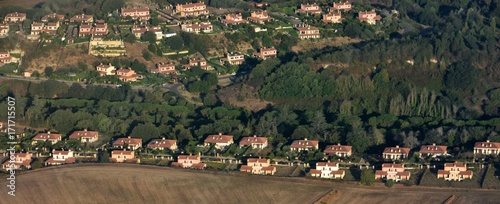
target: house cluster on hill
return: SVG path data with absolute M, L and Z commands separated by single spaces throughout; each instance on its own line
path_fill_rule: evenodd
M 347 12 L 353 9 L 352 4 L 348 1 L 343 2 L 338 3 L 334 2 L 332 6 L 328 9 L 328 13 L 322 15 L 322 21 L 325 23 L 340 23 L 345 19 L 342 16 L 342 12 Z M 378 20 L 379 21 L 383 18 L 379 15 L 377 15 L 374 9 L 370 11 L 362 11 L 358 13 L 358 20 L 361 22 L 365 22 L 374 26 Z M 318 15 L 322 14 L 322 9 L 318 4 L 315 3 L 311 4 L 307 3 L 305 4 L 301 4 L 299 9 L 296 10 L 296 13 L 303 13 L 307 15 Z

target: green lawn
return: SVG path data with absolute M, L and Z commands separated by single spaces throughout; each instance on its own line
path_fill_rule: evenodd
M 497 170 L 494 165 L 490 165 L 486 171 L 482 183 L 482 188 L 493 189 L 500 189 L 500 179 L 498 179 L 495 175 L 495 174 Z
M 446 187 L 467 188 L 481 188 L 481 182 L 485 172 L 485 169 L 475 168 L 476 169 L 472 169 L 473 173 L 473 175 L 472 179 L 466 179 L 462 181 L 446 181 L 443 179 L 437 179 L 437 173 L 436 175 L 437 170 L 431 169 L 433 170 L 426 169 L 419 185 L 425 186 Z

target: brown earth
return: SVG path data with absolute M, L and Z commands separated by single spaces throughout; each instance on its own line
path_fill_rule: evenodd
M 246 85 L 241 85 L 243 84 L 239 83 L 224 88 L 217 93 L 222 102 L 229 102 L 229 104 L 239 107 L 244 107 L 252 111 L 257 111 L 261 110 L 265 108 L 269 105 L 274 104 L 271 102 L 262 100 L 257 97 L 257 93 L 254 93 L 254 87 Z M 238 96 L 244 97 L 243 101 L 238 101 Z M 244 86 L 246 88 L 241 88 Z

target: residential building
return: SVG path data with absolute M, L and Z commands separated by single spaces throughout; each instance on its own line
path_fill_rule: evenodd
M 150 19 L 151 18 L 150 13 L 150 11 L 148 7 L 144 7 L 146 8 L 122 8 L 121 10 L 121 14 L 122 18 L 126 18 L 128 16 L 132 17 L 132 19 L 137 19 L 141 21 L 145 21 Z
M 8 31 L 9 33 L 10 29 L 9 25 L 4 24 L 0 24 L 0 37 L 3 37 L 8 36 Z
M 93 26 L 90 24 L 81 24 L 79 27 L 79 29 L 78 36 L 82 37 L 83 36 L 92 35 Z
M 308 150 L 306 151 L 311 151 L 314 149 L 319 149 L 319 141 L 317 140 L 309 140 L 306 138 L 303 140 L 296 140 L 292 143 L 290 147 L 292 151 L 303 151 Z
M 46 133 L 39 133 L 33 137 L 32 142 L 34 144 L 38 142 L 44 142 L 48 141 L 51 142 L 52 145 L 62 140 L 62 135 L 57 133 L 51 133 L 50 131 Z
M 226 14 L 224 18 L 224 19 L 220 20 L 227 26 L 228 25 L 236 25 L 242 23 L 247 23 L 248 21 L 244 19 L 241 13 L 236 13 L 234 14 Z
M 141 147 L 142 147 L 142 138 L 132 138 L 129 136 L 126 138 L 120 138 L 116 139 L 113 143 L 113 147 L 116 148 L 124 148 L 128 149 L 135 150 Z
M 72 150 L 53 150 L 52 153 L 52 157 L 51 157 L 45 161 L 45 165 L 60 165 L 73 163 L 77 160 L 76 159 Z
M 251 146 L 254 149 L 263 149 L 267 147 L 268 145 L 268 138 L 264 137 L 258 137 L 255 135 L 252 137 L 243 137 L 240 142 L 239 145 L 241 147 L 247 146 Z
M 95 131 L 89 131 L 86 129 L 82 130 L 84 131 L 74 131 L 69 137 L 69 139 L 74 139 L 79 140 L 84 143 L 92 143 L 97 141 L 99 137 L 99 132 Z
M 442 170 L 438 170 L 437 174 L 437 178 L 444 178 L 444 180 L 451 181 L 461 181 L 465 179 L 472 179 L 473 173 L 473 171 L 469 170 L 467 170 L 467 163 L 455 162 L 453 163 L 445 163 L 444 165 L 444 169 Z
M 297 26 L 296 28 L 298 32 L 299 39 L 307 39 L 316 38 L 320 38 L 320 33 L 319 29 L 313 26 L 312 26 L 306 25 L 308 26 Z
M 12 61 L 12 57 L 10 56 L 10 52 L 8 51 L 4 52 L 0 52 L 0 63 L 11 63 Z
M 46 26 L 44 28 L 44 32 L 49 34 L 52 35 L 56 35 L 60 25 L 59 26 L 59 22 L 48 22 Z
M 26 20 L 26 13 L 21 13 L 15 12 L 13 13 L 9 13 L 5 15 L 4 21 L 7 23 L 16 23 L 21 22 L 25 20 Z
M 324 153 L 328 156 L 329 156 L 348 157 L 352 155 L 352 146 L 342 145 L 339 143 L 336 145 L 329 145 L 325 148 Z
M 277 52 L 276 48 L 272 47 L 268 48 L 264 47 L 259 49 L 261 50 L 259 52 L 254 52 L 254 56 L 260 58 L 264 60 L 271 57 L 277 57 Z
M 165 63 L 161 62 L 156 64 L 156 68 L 151 70 L 151 73 L 157 73 L 168 74 L 175 73 L 176 71 L 175 65 L 173 63 L 169 62 Z
M 111 152 L 111 156 L 110 161 L 112 162 L 123 163 L 127 162 L 128 163 L 140 163 L 140 159 L 136 158 L 135 157 L 135 153 L 136 152 L 127 150 L 123 149 L 125 150 L 114 150 Z
M 34 72 L 31 70 L 25 70 L 23 74 L 24 77 L 31 77 Z
M 352 6 L 350 2 L 348 1 L 344 2 L 342 2 L 338 3 L 334 2 L 332 8 L 331 6 L 330 11 L 342 11 L 340 10 L 346 11 L 350 11 L 352 8 Z
M 121 81 L 126 82 L 134 82 L 140 79 L 142 79 L 142 75 L 138 74 L 136 74 L 136 72 L 130 68 L 124 69 L 125 68 L 121 68 L 116 71 L 116 75 Z
M 29 169 L 31 168 L 31 164 L 32 158 L 31 154 L 27 153 L 15 153 L 14 157 L 15 157 L 14 161 L 16 162 L 11 163 L 9 158 L 2 164 L 2 168 L 6 170 L 18 170 L 24 167 L 24 168 Z M 12 156 L 11 154 L 9 157 L 10 158 L 10 156 Z
M 204 144 L 205 146 L 209 146 L 213 144 L 215 145 L 215 148 L 219 149 L 223 149 L 228 146 L 234 143 L 232 135 L 224 135 L 221 133 L 217 134 L 219 135 L 210 135 L 204 140 Z
M 207 15 L 210 13 L 209 12 L 204 2 L 200 1 L 200 2 L 195 3 L 177 4 L 175 7 L 175 13 L 181 14 L 179 15 L 182 17 L 191 16 L 196 17 L 202 15 Z
M 325 23 L 341 23 L 344 19 L 342 17 L 340 12 L 331 12 L 327 14 L 324 14 L 322 17 L 322 21 Z
M 396 147 L 386 147 L 383 152 L 383 159 L 388 160 L 401 160 L 409 157 L 410 149 L 411 148 L 400 148 L 398 144 Z
M 148 32 L 149 31 L 155 33 L 156 37 L 157 41 L 158 40 L 162 39 L 163 35 L 163 32 L 161 27 L 159 26 L 146 27 L 140 26 L 135 26 L 131 28 L 132 33 L 136 36 L 136 38 L 140 39 L 144 33 Z
M 41 20 L 41 21 L 46 23 L 47 22 L 51 21 L 60 22 L 64 21 L 64 15 L 53 13 L 54 14 L 49 14 L 42 17 Z
M 382 17 L 381 16 L 376 14 L 375 10 L 374 9 L 370 11 L 359 12 L 359 16 L 358 17 L 361 22 L 367 22 L 369 24 L 374 25 L 377 23 L 375 22 L 382 19 Z
M 81 14 L 80 15 L 76 15 L 70 18 L 70 22 L 79 23 L 92 23 L 94 22 L 93 15 L 89 15 Z
M 96 69 L 100 76 L 115 75 L 116 73 L 116 69 L 111 63 L 107 64 L 100 63 L 100 64 L 96 66 Z
M 202 169 L 206 168 L 206 164 L 202 163 L 200 154 L 197 155 L 199 156 L 194 156 L 191 154 L 187 155 L 179 155 L 178 157 L 178 161 L 176 162 L 172 162 L 172 166 L 180 167 L 185 168 L 189 168 Z
M 95 23 L 92 32 L 93 35 L 107 35 L 109 31 L 108 32 L 108 27 L 107 23 Z
M 168 149 L 173 150 L 177 150 L 177 145 L 176 140 L 171 140 L 163 138 L 161 139 L 154 139 L 149 142 L 147 146 L 147 148 L 153 149 L 164 150 Z
M 226 62 L 231 65 L 240 65 L 244 63 L 245 62 L 244 55 L 238 52 L 231 52 L 226 54 L 226 58 L 222 58 L 220 59 L 220 63 L 224 65 Z
M 386 163 L 382 164 L 382 170 L 376 170 L 375 175 L 375 179 L 379 179 L 392 180 L 398 182 L 402 180 L 409 180 L 410 176 L 410 172 L 409 171 L 405 171 L 404 166 L 404 164 L 389 163 Z
M 435 157 L 448 154 L 447 153 L 447 146 L 439 146 L 434 143 L 431 145 L 422 145 L 420 149 L 419 154 L 421 158 L 426 157 Z
M 208 67 L 206 60 L 203 58 L 192 58 L 189 60 L 189 64 L 183 65 L 185 68 L 189 69 L 195 66 L 198 66 L 205 70 L 209 68 Z
M 263 159 L 261 157 L 257 158 L 248 158 L 247 161 L 247 165 L 242 165 L 240 169 L 240 171 L 246 172 L 254 174 L 267 175 L 273 175 L 276 171 L 276 167 L 270 165 L 270 159 Z
M 181 30 L 185 32 L 194 33 L 199 33 L 201 32 L 205 33 L 209 33 L 213 31 L 213 27 L 211 23 L 212 22 L 203 22 L 201 23 L 192 24 L 190 23 L 181 25 Z
M 298 9 L 297 8 L 296 13 L 306 13 L 307 15 L 311 14 L 314 15 L 322 13 L 320 12 L 322 11 L 320 6 L 319 6 L 315 3 L 311 4 L 307 3 L 308 4 L 301 4 L 300 9 Z
M 474 146 L 474 153 L 475 155 L 479 154 L 488 155 L 499 155 L 500 153 L 500 143 L 496 142 L 490 142 L 490 140 L 486 140 L 486 142 L 476 142 Z
M 31 30 L 30 35 L 38 35 L 42 33 L 44 29 L 44 24 L 42 23 L 33 22 L 31 25 Z
M 326 162 L 317 162 L 316 165 L 316 169 L 311 169 L 310 172 L 311 176 L 316 177 L 322 178 L 337 179 L 342 179 L 345 175 L 345 171 L 339 169 L 339 163 L 337 163 L 328 161 Z
M 272 18 L 268 15 L 267 11 L 253 11 L 252 13 L 251 11 L 251 16 L 249 17 L 248 18 L 249 21 L 262 24 L 268 21 L 272 20 Z

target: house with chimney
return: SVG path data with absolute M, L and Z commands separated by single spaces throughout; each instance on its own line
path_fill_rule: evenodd
M 108 27 L 107 23 L 95 23 L 93 28 L 92 33 L 94 35 L 100 36 L 107 35 L 109 31 L 108 32 Z
M 198 66 L 206 71 L 209 67 L 206 60 L 203 58 L 192 58 L 190 59 L 189 60 L 189 64 L 183 65 L 184 68 L 189 69 L 193 67 Z
M 375 10 L 374 9 L 370 11 L 359 12 L 358 17 L 361 22 L 366 22 L 371 25 L 375 25 L 377 20 L 378 21 L 382 19 L 382 17 L 381 16 L 376 14 Z
M 129 16 L 133 19 L 137 19 L 141 21 L 146 21 L 150 19 L 151 18 L 150 13 L 150 11 L 148 7 L 144 7 L 146 8 L 122 8 L 121 11 L 121 17 L 123 18 L 127 18 L 125 17 Z
M 352 146 L 342 145 L 339 143 L 336 145 L 328 145 L 324 150 L 325 155 L 330 156 L 344 157 L 348 157 L 352 155 Z
M 211 23 L 212 22 L 202 22 L 200 23 L 196 23 L 194 24 L 190 23 L 182 24 L 181 26 L 181 30 L 185 32 L 192 33 L 201 33 L 199 32 L 205 33 L 209 33 L 213 31 L 213 27 Z
M 5 15 L 4 21 L 7 23 L 13 23 L 24 22 L 22 21 L 26 20 L 26 13 L 21 13 L 15 12 L 13 13 L 9 13 Z
M 57 34 L 57 30 L 58 30 L 60 26 L 59 22 L 48 22 L 45 27 L 44 30 L 44 32 L 49 34 L 51 35 L 55 35 Z
M 316 163 L 316 167 L 315 169 L 311 169 L 310 172 L 311 176 L 320 178 L 337 179 L 343 179 L 345 175 L 345 171 L 339 169 L 339 163 L 327 161 L 328 162 L 318 162 Z
M 242 23 L 247 23 L 248 21 L 244 19 L 241 13 L 236 13 L 232 14 L 226 14 L 222 20 L 221 18 L 221 22 L 225 24 L 226 26 L 231 25 L 236 25 Z
M 341 23 L 344 19 L 341 14 L 340 12 L 329 12 L 331 13 L 323 14 L 322 19 L 323 22 L 326 23 Z
M 204 146 L 209 146 L 214 145 L 216 149 L 223 149 L 228 146 L 234 143 L 233 136 L 231 135 L 224 135 L 221 133 L 217 134 L 219 135 L 209 135 L 204 141 Z
M 330 11 L 350 11 L 352 8 L 352 4 L 348 1 L 344 1 L 346 2 L 340 2 L 338 3 L 334 2 L 332 8 L 331 6 Z
M 236 65 L 240 65 L 244 63 L 245 61 L 244 56 L 242 53 L 236 52 L 229 52 L 231 53 L 227 53 L 225 58 L 220 58 L 220 64 L 225 65 L 223 64 Z
M 399 147 L 399 145 L 395 146 L 397 147 L 386 147 L 384 150 L 382 155 L 384 160 L 401 160 L 405 159 L 409 157 L 410 149 L 411 148 L 405 148 Z
M 300 9 L 298 9 L 294 12 L 299 13 L 304 13 L 308 15 L 314 15 L 321 14 L 322 9 L 321 8 L 320 6 L 315 3 L 311 4 L 307 3 L 305 4 L 301 4 Z
M 395 162 L 391 163 L 386 163 L 382 164 L 382 170 L 376 170 L 375 175 L 375 179 L 392 180 L 396 182 L 398 182 L 404 180 L 409 180 L 410 176 L 411 175 L 409 171 L 405 171 L 404 164 L 397 164 Z
M 76 15 L 70 18 L 70 22 L 75 23 L 92 23 L 94 22 L 93 15 L 79 14 L 80 15 Z
M 52 152 L 52 156 L 49 158 L 44 162 L 46 166 L 51 165 L 59 165 L 75 163 L 76 159 L 73 151 L 71 150 L 66 150 L 62 149 L 64 150 L 53 150 Z
M 126 82 L 134 82 L 140 80 L 138 79 L 142 79 L 142 75 L 138 74 L 133 70 L 131 68 L 123 69 L 125 68 L 121 68 L 116 71 L 116 75 L 121 81 Z
M 44 30 L 44 24 L 42 23 L 37 22 L 33 22 L 31 25 L 31 28 L 30 35 L 40 35 Z
M 306 138 L 302 140 L 294 140 L 290 147 L 292 151 L 311 151 L 314 149 L 319 149 L 319 141 L 317 140 L 309 140 Z
M 174 64 L 170 62 L 164 63 L 165 62 L 161 62 L 156 64 L 156 68 L 155 69 L 151 69 L 151 73 L 155 73 L 168 74 L 176 73 L 177 72 Z
M 99 132 L 95 131 L 89 131 L 86 129 L 82 130 L 84 131 L 74 131 L 69 137 L 69 139 L 71 139 L 79 140 L 83 143 L 92 143 L 97 141 L 99 137 Z
M 272 20 L 272 18 L 268 15 L 267 11 L 252 11 L 250 17 L 246 18 L 250 21 L 256 23 L 264 24 L 266 22 Z
M 14 156 L 15 159 L 13 160 L 16 162 L 11 163 L 10 161 L 12 160 L 8 159 L 2 164 L 2 169 L 7 170 L 18 170 L 23 168 L 30 169 L 31 169 L 32 155 L 29 153 L 15 153 Z M 9 155 L 9 159 L 11 155 Z
M 4 37 L 8 36 L 8 34 L 10 30 L 10 29 L 9 25 L 5 24 L 1 24 L 0 22 L 0 37 Z
M 120 138 L 116 139 L 113 143 L 113 147 L 116 148 L 120 148 L 120 149 L 124 148 L 132 150 L 137 150 L 137 149 L 142 147 L 142 138 L 131 138 L 131 136 L 129 136 L 125 138 Z
M 145 26 L 133 26 L 131 29 L 132 33 L 139 39 L 143 36 L 142 35 L 149 31 L 149 32 L 153 32 L 156 36 L 156 39 L 159 40 L 163 38 L 163 31 L 161 27 L 159 26 L 153 26 L 149 27 Z
M 80 26 L 79 24 L 79 29 L 78 36 L 81 37 L 89 35 L 93 35 L 92 34 L 93 27 L 92 24 L 81 24 Z
M 248 158 L 247 161 L 247 165 L 243 165 L 241 166 L 240 171 L 254 174 L 265 175 L 273 175 L 276 171 L 276 167 L 270 165 L 270 159 L 263 159 L 260 157 L 258 158 Z
M 177 4 L 175 7 L 175 13 L 179 14 L 182 17 L 189 17 L 187 16 L 193 17 L 197 17 L 203 15 L 207 15 L 210 13 L 209 12 L 204 2 L 200 1 L 196 3 Z
M 500 154 L 500 143 L 496 142 L 491 142 L 490 140 L 486 140 L 486 142 L 476 142 L 474 146 L 474 154 L 477 155 L 493 155 L 495 156 Z
M 51 133 L 50 131 L 46 133 L 39 133 L 32 138 L 32 144 L 35 144 L 39 142 L 47 142 L 45 141 L 51 142 L 52 146 L 53 145 L 62 140 L 62 135 L 57 133 Z
M 179 155 L 177 161 L 178 162 L 172 162 L 172 166 L 177 167 L 187 168 L 202 169 L 206 168 L 206 164 L 202 163 L 201 160 L 201 156 L 199 153 L 196 157 L 191 154 L 187 155 Z
M 320 32 L 318 28 L 313 26 L 305 25 L 301 26 L 299 26 L 295 27 L 298 33 L 299 39 L 311 39 L 320 38 Z
M 444 155 L 448 154 L 447 153 L 447 146 L 443 146 L 437 145 L 434 143 L 431 145 L 422 145 L 420 149 L 419 154 L 420 158 L 429 157 L 436 157 Z
M 111 63 L 107 64 L 100 63 L 100 64 L 96 66 L 96 70 L 99 74 L 101 76 L 111 76 L 116 74 L 116 69 Z
M 13 61 L 9 51 L 5 51 L 7 52 L 0 52 L 0 63 L 11 63 Z
M 150 141 L 147 145 L 147 148 L 151 149 L 164 150 L 168 149 L 173 151 L 177 150 L 178 147 L 177 146 L 176 140 L 165 139 L 164 137 L 161 139 L 154 139 Z
M 276 48 L 272 47 L 266 48 L 267 47 L 264 47 L 260 48 L 259 52 L 255 52 L 254 55 L 255 57 L 260 58 L 264 60 L 268 58 L 275 57 L 277 57 L 277 52 Z
M 122 163 L 140 163 L 140 159 L 136 158 L 135 157 L 135 153 L 136 152 L 123 149 L 124 150 L 114 150 L 111 152 L 111 156 L 110 160 L 111 162 Z
M 263 149 L 267 147 L 268 145 L 268 138 L 264 137 L 258 137 L 255 135 L 252 137 L 243 137 L 239 143 L 240 148 L 241 147 L 250 146 L 254 149 Z
M 59 22 L 63 22 L 65 17 L 65 16 L 60 14 L 52 13 L 53 14 L 48 14 L 42 17 L 41 20 L 42 22 L 46 23 L 50 21 Z
M 465 163 L 459 162 L 455 162 L 453 163 L 445 163 L 444 165 L 444 169 L 440 170 L 438 170 L 437 175 L 437 179 L 443 178 L 444 180 L 451 181 L 461 181 L 465 179 L 472 179 L 473 173 L 473 171 L 469 170 L 467 170 L 467 164 Z
M 44 32 L 51 35 L 56 35 L 59 27 L 59 22 L 50 22 L 45 25 L 46 24 L 38 22 L 34 22 L 31 24 L 31 28 L 30 35 L 39 35 Z

